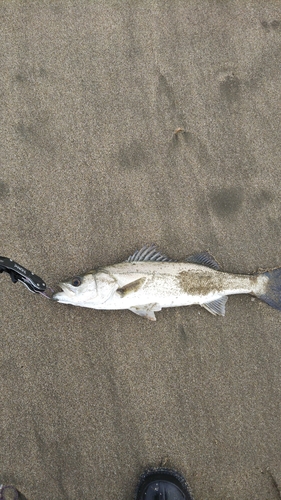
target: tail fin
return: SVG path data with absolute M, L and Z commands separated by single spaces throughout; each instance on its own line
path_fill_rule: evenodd
M 272 307 L 276 309 L 281 310 L 281 267 L 264 273 L 260 275 L 268 278 L 267 287 L 264 294 L 260 295 L 256 295 L 259 299 L 265 302 Z

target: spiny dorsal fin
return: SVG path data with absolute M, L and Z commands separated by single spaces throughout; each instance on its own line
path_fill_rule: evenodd
M 226 296 L 224 296 L 220 298 L 211 302 L 204 304 L 202 304 L 202 308 L 203 307 L 207 310 L 214 315 L 219 315 L 224 316 L 225 314 L 225 305 L 228 299 L 228 297 Z
M 187 262 L 201 265 L 212 268 L 212 269 L 216 270 L 220 270 L 220 266 L 216 261 L 212 255 L 206 251 L 199 253 L 193 254 L 186 259 Z
M 139 250 L 138 250 L 131 256 L 127 259 L 127 262 L 136 262 L 146 261 L 165 262 L 172 262 L 172 259 L 170 259 L 166 256 L 157 251 L 156 245 L 152 245 L 150 246 L 146 245 Z

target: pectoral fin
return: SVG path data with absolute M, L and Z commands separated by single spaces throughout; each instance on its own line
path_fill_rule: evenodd
M 225 305 L 227 301 L 228 297 L 226 296 L 224 296 L 214 301 L 204 304 L 202 304 L 202 308 L 203 307 L 207 310 L 214 315 L 219 315 L 224 316 L 225 314 Z
M 153 304 L 149 304 L 141 306 L 131 307 L 129 310 L 134 313 L 138 315 L 146 318 L 152 321 L 156 321 L 156 318 L 154 313 L 155 311 L 159 311 L 162 309 L 160 305 L 155 303 Z
M 117 289 L 116 292 L 122 297 L 124 297 L 131 293 L 136 292 L 141 288 L 145 281 L 145 278 L 140 278 L 127 284 L 122 287 Z

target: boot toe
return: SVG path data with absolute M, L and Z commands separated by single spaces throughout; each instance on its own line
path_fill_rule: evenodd
M 157 469 L 149 469 L 142 474 L 136 493 L 135 500 L 193 500 L 189 487 L 183 477 L 178 472 L 171 469 L 163 468 L 159 468 Z

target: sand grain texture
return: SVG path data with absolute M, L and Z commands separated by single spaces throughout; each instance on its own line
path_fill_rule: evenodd
M 1 166 L 0 175 L 1 255 L 11 257 L 43 277 L 50 285 L 95 266 L 118 263 L 146 243 L 155 243 L 169 256 L 179 259 L 192 252 L 209 249 L 228 272 L 248 272 L 281 265 L 280 238 L 281 1 L 194 1 L 27 1 L 1 1 L 0 6 L 0 134 Z M 230 297 L 224 318 L 216 318 L 198 307 L 165 310 L 157 314 L 157 323 L 148 322 L 129 312 L 103 312 L 63 306 L 33 295 L 1 274 L 0 417 L 1 421 L 0 482 L 15 484 L 28 500 L 130 500 L 142 469 L 162 463 L 180 470 L 189 482 L 196 499 L 220 500 L 280 499 L 281 479 L 280 453 L 281 341 L 281 313 L 249 297 Z

